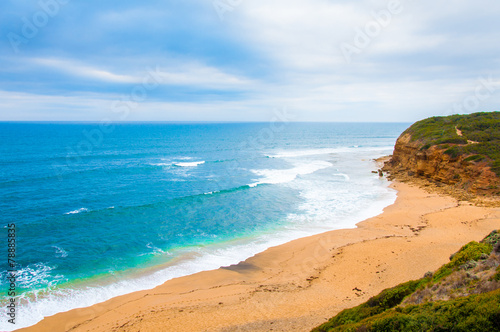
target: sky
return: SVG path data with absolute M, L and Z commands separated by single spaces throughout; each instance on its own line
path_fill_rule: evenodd
M 413 0 L 165 0 L 134 1 L 124 0 L 3 0 L 0 5 L 0 121 L 270 121 L 279 113 L 297 121 L 370 122 L 411 122 L 431 116 L 500 110 L 500 2 L 496 0 L 417 1 Z

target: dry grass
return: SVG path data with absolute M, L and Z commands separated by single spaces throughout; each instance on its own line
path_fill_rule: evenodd
M 475 267 L 471 268 L 467 268 L 466 264 L 462 265 L 459 269 L 437 283 L 430 283 L 425 288 L 418 290 L 403 301 L 401 305 L 419 304 L 443 300 L 444 301 L 461 297 L 492 291 L 500 288 L 500 281 L 494 280 L 493 277 L 497 273 L 497 269 L 500 265 L 500 256 L 494 250 L 487 259 L 477 261 Z M 495 249 L 500 248 L 500 245 L 496 245 Z

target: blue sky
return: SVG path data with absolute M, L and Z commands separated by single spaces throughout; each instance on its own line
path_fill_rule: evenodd
M 65 121 L 99 121 L 106 119 L 121 121 L 269 121 L 277 110 L 285 109 L 298 121 L 392 121 L 411 122 L 428 116 L 500 110 L 500 2 L 491 0 L 421 1 L 411 0 L 367 1 L 323 0 L 196 0 L 149 1 L 5 0 L 0 5 L 0 120 Z

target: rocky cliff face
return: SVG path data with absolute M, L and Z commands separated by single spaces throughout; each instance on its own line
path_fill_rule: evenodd
M 422 149 L 422 143 L 412 139 L 411 134 L 405 133 L 397 140 L 392 158 L 389 163 L 391 173 L 405 172 L 411 176 L 424 177 L 434 181 L 459 187 L 473 193 L 487 195 L 499 193 L 500 184 L 500 180 L 491 169 L 487 161 L 467 161 L 468 154 L 455 157 L 445 153 L 443 149 L 437 146 L 432 146 L 427 149 Z

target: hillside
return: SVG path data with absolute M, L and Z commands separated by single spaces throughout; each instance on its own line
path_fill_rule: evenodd
M 433 117 L 417 122 L 407 129 L 397 140 L 392 158 L 389 164 L 391 174 L 405 174 L 415 177 L 422 177 L 439 183 L 451 185 L 473 193 L 485 195 L 500 195 L 500 112 L 491 112 L 489 113 L 476 113 L 468 115 L 455 115 L 444 117 Z
M 313 332 L 340 331 L 473 331 L 500 331 L 500 233 L 494 231 L 479 243 L 472 242 L 464 246 L 455 254 L 450 257 L 450 262 L 439 269 L 434 273 L 428 272 L 422 279 L 411 281 L 383 291 L 378 295 L 371 298 L 365 303 L 353 308 L 344 310 L 324 324 L 314 329 Z

